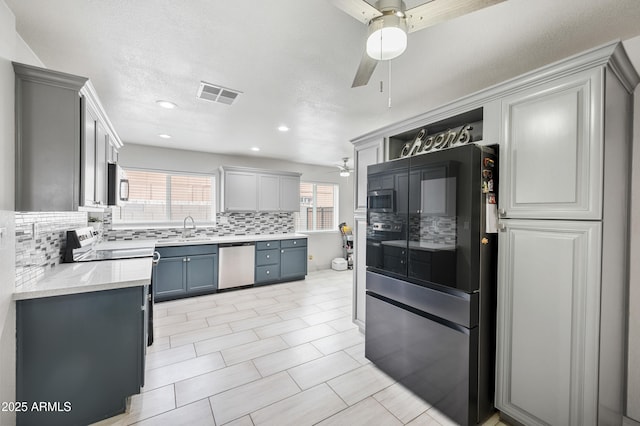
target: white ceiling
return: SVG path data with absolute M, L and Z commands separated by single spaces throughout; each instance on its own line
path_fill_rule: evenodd
M 522 73 L 617 38 L 624 40 L 640 35 L 640 0 L 511 0 L 409 35 L 409 49 L 391 63 L 391 109 L 387 108 L 389 71 L 387 63 L 380 63 L 367 87 L 350 89 L 364 46 L 366 27 L 324 0 L 187 0 L 5 0 L 16 16 L 17 31 L 48 68 L 90 77 L 120 138 L 125 142 L 219 153 L 270 157 L 328 166 L 353 155 L 350 139 L 383 126 L 425 112 L 440 105 Z M 244 92 L 233 106 L 211 103 L 194 99 L 201 79 Z M 161 98 L 179 104 L 176 110 L 163 110 L 154 103 Z M 278 132 L 276 128 L 283 123 L 292 129 L 286 133 Z M 174 136 L 168 141 L 158 138 L 160 132 Z M 426 1 L 406 1 L 409 8 Z M 251 153 L 251 146 L 261 147 L 261 153 Z M 380 93 L 380 81 L 384 81 L 384 93 Z

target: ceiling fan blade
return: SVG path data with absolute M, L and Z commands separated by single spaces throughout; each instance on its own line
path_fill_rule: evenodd
M 383 14 L 380 11 L 363 0 L 328 0 L 335 6 L 349 15 L 366 24 L 372 19 Z
M 433 0 L 429 2 L 405 11 L 407 18 L 407 28 L 409 33 L 414 32 L 439 23 L 467 14 L 480 9 L 488 7 L 507 0 Z
M 365 50 L 354 79 L 352 86 L 352 88 L 358 87 L 366 85 L 369 81 L 377 65 L 378 61 L 368 56 L 367 52 Z

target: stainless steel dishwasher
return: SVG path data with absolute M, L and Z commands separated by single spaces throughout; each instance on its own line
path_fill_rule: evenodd
M 254 284 L 255 278 L 255 243 L 250 242 L 248 243 L 233 243 L 219 244 L 219 272 L 218 289 L 223 289 Z

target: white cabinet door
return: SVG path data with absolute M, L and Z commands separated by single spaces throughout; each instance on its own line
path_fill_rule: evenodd
M 506 229 L 499 235 L 499 253 L 496 376 L 496 408 L 523 424 L 532 425 L 593 425 L 597 424 L 600 283 L 601 227 L 600 222 L 590 222 L 505 220 Z
M 383 161 L 383 157 L 384 139 L 381 139 L 356 145 L 354 149 L 356 177 L 354 200 L 355 204 L 354 208 L 356 212 L 362 212 L 366 211 L 367 203 L 367 166 L 379 163 Z
M 258 211 L 278 211 L 280 208 L 280 179 L 278 176 L 270 175 L 258 175 Z
M 287 212 L 295 212 L 300 211 L 300 177 L 280 176 L 280 210 Z
M 256 173 L 246 172 L 226 171 L 224 178 L 224 211 L 257 211 L 257 177 Z
M 362 331 L 365 327 L 366 283 L 366 217 L 354 217 L 355 225 L 354 229 L 355 233 L 354 258 L 355 259 L 354 274 L 354 285 L 353 312 L 354 322 L 359 326 Z
M 602 70 L 596 69 L 579 73 L 531 88 L 504 98 L 502 102 L 502 138 L 500 150 L 500 172 L 501 180 L 499 201 L 502 215 L 511 218 L 572 219 L 601 219 L 602 153 Z

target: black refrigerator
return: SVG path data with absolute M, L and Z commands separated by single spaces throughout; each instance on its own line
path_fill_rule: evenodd
M 473 425 L 483 422 L 493 411 L 494 386 L 497 230 L 497 160 L 494 148 L 470 144 L 463 146 L 370 166 L 368 170 L 366 313 L 365 354 L 375 365 L 460 425 Z

